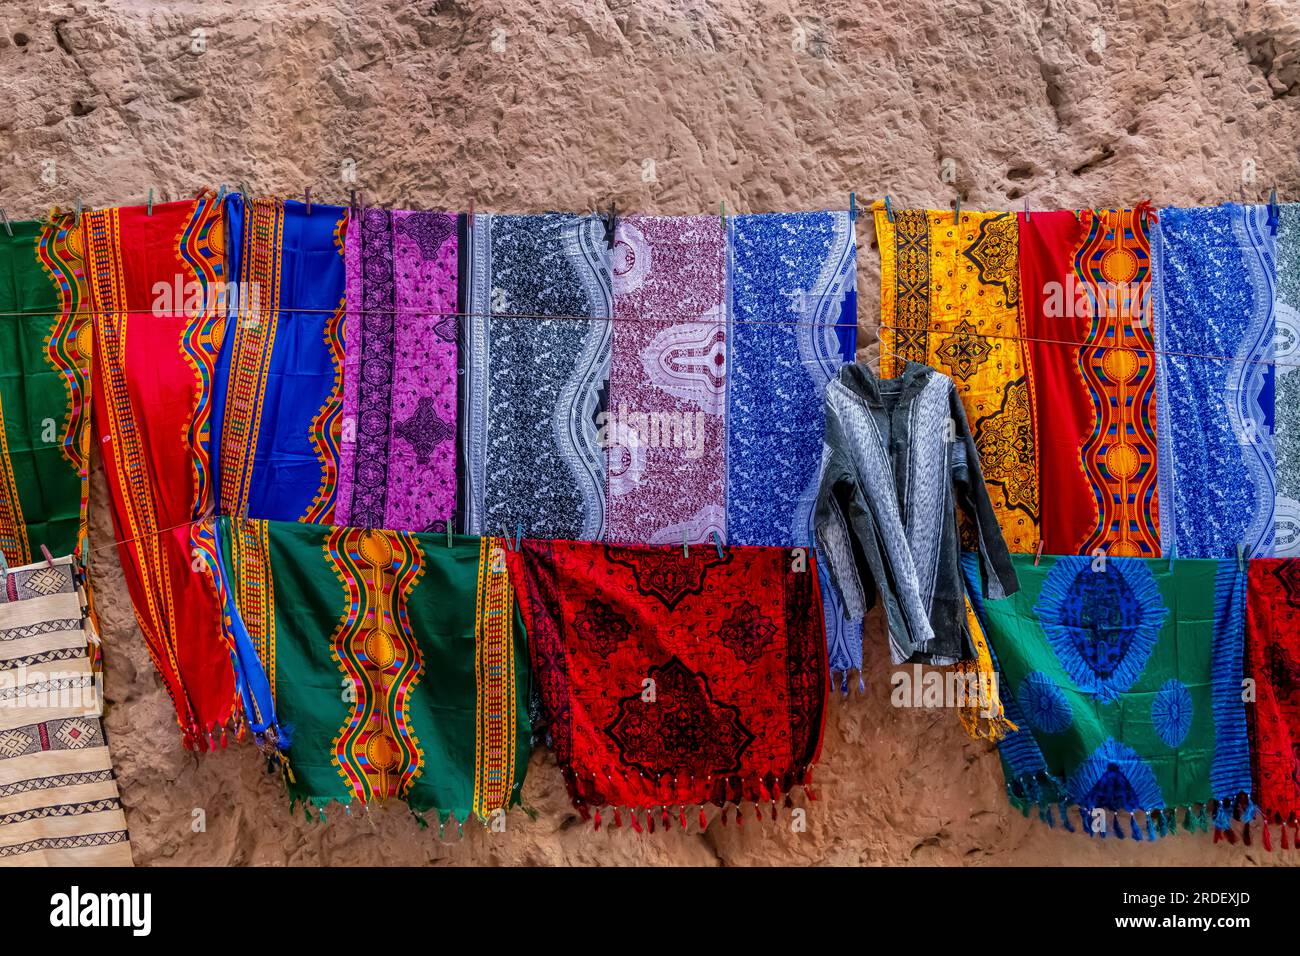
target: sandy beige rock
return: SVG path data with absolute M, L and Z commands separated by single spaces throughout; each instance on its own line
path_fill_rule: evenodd
M 851 189 L 863 204 L 888 191 L 899 204 L 1003 209 L 1027 198 L 1037 207 L 1261 200 L 1275 181 L 1286 199 L 1300 196 L 1300 8 L 1286 0 L 1174 0 L 1168 3 L 1018 0 L 724 3 L 672 0 L 586 2 L 305 0 L 179 4 L 21 3 L 0 2 L 0 203 L 12 218 L 34 215 L 55 204 L 125 204 L 187 196 L 205 184 L 246 182 L 253 191 L 297 195 L 310 184 L 318 201 L 345 199 L 349 160 L 366 201 L 430 208 L 521 210 L 605 208 L 661 213 L 785 210 L 845 205 Z M 170 704 L 147 659 L 111 542 L 103 476 L 96 470 L 93 501 L 94 570 L 108 653 L 108 725 L 137 859 L 145 864 L 560 863 L 753 864 L 1276 863 L 1280 855 L 1211 845 L 1208 838 L 1184 836 L 1150 845 L 1075 837 L 1024 819 L 1007 807 L 996 755 L 965 737 L 950 713 L 896 710 L 888 706 L 888 664 L 877 621 L 868 627 L 867 693 L 833 703 L 808 833 L 777 826 L 713 827 L 703 835 L 593 832 L 575 819 L 550 755 L 535 753 L 524 793 L 537 818 L 512 813 L 507 834 L 439 838 L 396 809 L 311 825 L 290 814 L 280 785 L 248 747 L 199 759 L 179 749 Z M 878 267 L 869 217 L 863 217 L 859 269 L 863 354 L 873 353 Z M 194 809 L 206 811 L 206 833 L 191 832 Z M 955 183 L 942 181 L 943 159 L 955 160 Z

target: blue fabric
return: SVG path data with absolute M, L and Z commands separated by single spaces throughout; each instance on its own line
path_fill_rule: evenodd
M 257 289 L 263 310 L 278 298 L 278 313 L 263 313 L 267 321 L 276 322 L 274 341 L 267 364 L 260 419 L 253 447 L 242 452 L 253 455 L 252 478 L 248 484 L 247 517 L 287 520 L 329 520 L 333 509 L 338 449 L 333 431 L 337 426 L 342 324 L 337 315 L 342 308 L 345 286 L 342 230 L 346 208 L 313 204 L 309 216 L 303 203 L 287 201 L 283 206 L 277 289 Z M 247 320 L 247 313 L 240 310 L 240 294 L 230 295 L 227 327 L 217 365 L 212 416 L 212 466 L 221 502 L 223 486 L 232 480 L 236 462 L 223 462 L 222 438 L 226 427 L 236 336 L 235 323 Z M 246 247 L 248 223 L 243 196 L 234 193 L 225 199 L 230 273 L 243 290 L 252 280 Z
M 730 544 L 809 547 L 822 456 L 824 392 L 842 363 L 854 361 L 856 346 L 856 229 L 847 212 L 812 212 L 736 216 L 728 221 L 727 431 L 726 522 Z M 831 670 L 846 671 L 862 667 L 861 620 L 847 619 L 824 571 L 821 575 Z
M 1241 544 L 1255 556 L 1271 555 L 1274 541 L 1275 471 L 1273 443 L 1274 381 L 1272 364 L 1275 326 L 1276 243 L 1266 207 L 1229 204 L 1217 207 L 1161 210 L 1153 238 L 1153 295 L 1159 365 L 1157 418 L 1160 519 L 1163 551 L 1186 558 L 1232 558 Z
M 1242 563 L 1220 562 L 1216 577 L 1216 615 L 1212 659 L 1213 694 L 1212 699 L 1215 733 L 1215 752 L 1210 776 L 1214 793 L 1229 798 L 1252 790 L 1249 743 L 1245 711 L 1242 702 L 1245 644 L 1245 609 L 1247 597 L 1247 573 Z M 1251 811 L 1244 817 L 1249 820 Z

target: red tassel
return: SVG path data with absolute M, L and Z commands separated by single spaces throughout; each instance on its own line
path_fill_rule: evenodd
M 1230 845 L 1236 845 L 1237 841 L 1237 836 L 1234 830 L 1230 826 L 1225 832 L 1225 836 Z
M 222 749 L 227 749 L 228 740 L 227 739 L 227 731 L 223 727 L 221 737 L 221 743 Z
M 599 807 L 595 812 L 594 817 L 594 828 L 597 832 L 601 829 L 602 818 Z
M 614 812 L 615 828 L 621 828 L 623 824 L 622 821 L 620 808 L 616 806 Z
M 635 808 L 630 808 L 630 814 L 632 822 L 632 829 L 639 834 L 644 832 Z
M 723 826 L 727 825 L 728 808 L 725 804 L 722 809 L 720 820 Z
M 1289 850 L 1290 846 L 1288 824 L 1284 821 L 1281 825 L 1282 843 L 1282 850 Z
M 1272 852 L 1272 845 L 1271 836 L 1267 820 L 1265 817 L 1262 823 L 1262 840 L 1264 847 L 1267 852 Z
M 771 819 L 775 822 L 777 818 L 777 806 L 775 798 L 771 804 Z
M 1242 836 L 1243 844 L 1247 847 L 1252 846 L 1252 840 L 1250 823 L 1246 823 L 1243 827 Z
M 736 807 L 736 820 L 737 826 L 743 828 L 743 806 L 738 804 Z
M 703 804 L 701 804 L 699 810 L 699 819 L 700 831 L 703 832 L 707 830 L 708 823 Z
M 671 818 L 670 811 L 666 805 L 662 810 L 661 822 L 664 830 L 666 831 L 671 828 Z
M 680 824 L 683 831 L 686 831 L 688 827 L 685 806 L 683 805 L 680 810 Z
M 1213 843 L 1218 844 L 1222 838 L 1222 832 L 1216 827 L 1214 830 Z
M 646 810 L 646 819 L 648 830 L 652 835 L 655 831 L 655 822 L 653 810 Z

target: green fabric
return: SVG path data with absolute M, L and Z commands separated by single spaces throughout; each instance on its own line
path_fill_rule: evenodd
M 1002 601 L 973 601 L 999 666 L 1000 692 L 1008 707 L 1007 716 L 1021 728 L 999 744 L 1013 802 L 1043 806 L 1058 802 L 1090 809 L 1133 812 L 1202 805 L 1211 800 L 1233 800 L 1250 789 L 1244 706 L 1241 701 L 1244 578 L 1234 561 L 1111 558 L 1101 564 L 1088 557 L 1035 557 L 1012 556 L 1021 591 Z M 964 563 L 969 578 L 977 572 L 969 556 Z
M 294 801 L 321 807 L 331 801 L 349 803 L 362 796 L 345 776 L 334 746 L 355 707 L 344 695 L 353 685 L 334 650 L 341 622 L 349 616 L 349 593 L 327 554 L 333 527 L 289 522 L 247 522 L 266 526 L 275 624 L 274 652 L 266 651 L 263 660 L 272 679 L 278 723 L 288 736 L 289 791 Z M 420 572 L 413 584 L 394 586 L 397 620 L 405 609 L 406 633 L 414 642 L 420 657 L 418 679 L 405 704 L 406 724 L 419 744 L 418 773 L 401 796 L 416 813 L 434 810 L 462 821 L 473 815 L 477 755 L 476 720 L 480 688 L 476 675 L 476 595 L 479 578 L 480 539 L 457 536 L 448 548 L 446 536 L 384 532 L 390 538 L 411 542 Z M 517 802 L 528 760 L 530 731 L 527 707 L 529 673 L 523 624 L 512 601 L 514 683 L 513 774 L 507 806 Z M 239 570 L 232 568 L 234 521 L 220 520 L 222 558 L 227 579 L 236 580 Z
M 75 552 L 82 526 L 82 477 L 64 449 L 63 441 L 82 442 L 89 419 L 81 420 L 74 434 L 65 434 L 70 414 L 69 377 L 47 358 L 47 343 L 61 322 L 67 323 L 60 288 L 38 259 L 40 239 L 52 228 L 35 222 L 13 222 L 11 236 L 0 226 L 0 311 L 7 314 L 0 319 L 0 410 L 3 414 L 3 441 L 0 450 L 0 546 L 9 564 L 15 566 L 39 559 L 41 543 L 57 556 Z M 73 378 L 83 380 L 88 358 L 79 362 L 84 371 Z M 76 302 L 74 281 L 68 294 Z

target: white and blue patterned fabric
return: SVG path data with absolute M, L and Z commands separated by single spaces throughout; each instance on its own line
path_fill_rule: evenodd
M 730 544 L 810 547 L 823 444 L 823 399 L 827 385 L 843 363 L 855 360 L 857 322 L 855 225 L 847 211 L 742 215 L 728 221 L 726 520 Z M 830 669 L 844 673 L 862 666 L 862 620 L 847 618 L 822 571 Z
M 1275 368 L 1275 398 L 1274 443 L 1277 477 L 1275 524 L 1275 557 L 1300 557 L 1300 204 L 1281 205 L 1278 210 L 1278 231 L 1276 239 L 1277 265 L 1276 327 L 1274 336 Z
M 1267 207 L 1227 204 L 1217 207 L 1161 210 L 1152 238 L 1155 339 L 1159 361 L 1157 422 L 1161 537 L 1164 554 L 1190 558 L 1230 557 L 1243 547 L 1256 557 L 1273 554 L 1276 469 L 1273 446 L 1275 295 L 1276 278 L 1275 229 Z

